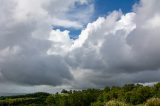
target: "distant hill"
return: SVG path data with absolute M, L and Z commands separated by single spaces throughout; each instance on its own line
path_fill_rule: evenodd
M 21 95 L 25 95 L 27 93 L 8 93 L 0 92 L 0 96 L 12 96 Z

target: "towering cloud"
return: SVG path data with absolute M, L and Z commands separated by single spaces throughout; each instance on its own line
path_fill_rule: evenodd
M 119 85 L 127 83 L 150 82 L 159 81 L 160 79 L 158 78 L 159 74 L 160 62 L 160 58 L 159 37 L 160 37 L 159 33 L 160 23 L 159 25 L 160 17 L 159 18 L 160 12 L 159 11 L 160 2 L 155 0 L 151 1 L 147 0 L 142 0 L 139 4 L 134 6 L 134 12 L 123 15 L 121 12 L 113 12 L 104 18 L 100 18 L 94 22 L 89 24 L 85 30 L 81 34 L 79 39 L 74 42 L 73 48 L 75 48 L 71 53 L 69 57 L 68 61 L 72 61 L 70 66 L 75 66 L 73 70 L 76 69 L 81 73 L 81 76 L 75 74 L 75 77 L 81 77 L 76 81 L 80 82 L 86 82 L 85 86 L 91 85 L 96 87 L 97 86 L 104 86 L 105 84 L 110 85 Z M 72 71 L 76 74 L 77 72 Z

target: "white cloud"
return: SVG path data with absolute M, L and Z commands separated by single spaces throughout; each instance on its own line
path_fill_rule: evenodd
M 38 18 L 43 16 L 47 16 L 47 12 L 42 6 L 46 4 L 44 3 L 49 3 L 49 0 L 32 0 L 32 2 L 28 0 L 14 0 L 16 4 L 15 11 L 14 11 L 16 20 L 21 21 L 28 20 L 30 18 Z
M 90 23 L 88 24 L 86 29 L 84 30 L 82 30 L 81 34 L 80 34 L 78 39 L 76 40 L 75 41 L 73 45 L 72 44 L 73 47 L 72 48 L 82 47 L 82 46 L 85 42 L 90 34 L 91 36 L 92 34 L 91 35 L 92 31 L 93 30 L 98 30 L 98 29 L 104 21 L 104 18 L 98 18 L 100 19 L 96 19 L 98 20 L 92 23 Z
M 62 56 L 69 52 L 70 50 L 70 46 L 72 45 L 72 41 L 69 37 L 69 31 L 65 30 L 66 31 L 61 31 L 58 29 L 56 30 L 52 30 L 49 37 L 49 40 L 53 43 L 51 48 L 47 51 L 48 55 L 53 55 L 51 54 L 58 55 L 62 55 Z
M 144 26 L 144 29 L 146 27 L 151 28 L 149 27 L 154 28 L 160 27 L 160 23 L 159 25 L 160 21 L 160 14 L 155 14 L 155 16 L 154 16 L 150 19 L 148 20 Z
M 69 20 L 65 20 L 53 18 L 52 23 L 54 23 L 54 26 L 58 26 L 66 28 L 72 28 L 79 29 L 83 28 L 83 25 L 81 23 L 74 21 Z

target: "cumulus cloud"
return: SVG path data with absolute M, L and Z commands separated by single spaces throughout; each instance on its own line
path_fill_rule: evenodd
M 64 4 L 64 0 L 35 0 L 31 1 L 25 0 L 0 0 L 1 5 L 0 8 L 1 15 L 0 16 L 1 20 L 0 21 L 0 83 L 12 83 L 24 85 L 51 85 L 56 86 L 60 85 L 67 84 L 69 80 L 73 80 L 73 77 L 70 72 L 68 64 L 65 61 L 63 57 L 59 55 L 63 49 L 62 44 L 70 41 L 63 42 L 65 41 L 59 41 L 62 40 L 63 34 L 70 40 L 68 34 L 68 30 L 63 33 L 58 30 L 52 30 L 51 26 L 55 27 L 58 23 L 54 23 L 54 19 L 58 18 L 62 22 L 68 22 L 63 25 L 62 26 L 66 27 L 65 24 L 67 24 L 67 27 L 81 27 L 82 23 L 77 21 L 71 22 L 69 18 L 64 16 L 68 12 L 74 7 L 76 3 L 80 3 L 80 5 L 90 5 L 86 0 L 82 2 L 81 0 L 71 0 Z M 55 47 L 55 51 L 59 54 L 48 55 L 50 50 L 51 52 L 53 47 Z M 77 23 L 81 25 L 76 26 Z M 61 19 L 58 17 L 64 17 Z M 61 35 L 61 38 L 58 37 Z
M 82 31 L 80 35 L 78 40 L 76 40 L 72 46 L 74 48 L 68 57 L 67 60 L 75 71 L 72 72 L 80 74 L 73 74 L 76 80 L 74 85 L 77 87 L 81 87 L 83 85 L 78 85 L 77 82 L 81 83 L 82 81 L 84 87 L 91 87 L 89 86 L 98 87 L 96 86 L 102 87 L 105 85 L 121 85 L 126 83 L 151 82 L 159 81 L 160 80 L 157 76 L 159 75 L 160 61 L 159 57 L 160 52 L 159 43 L 159 23 L 156 23 L 160 20 L 159 17 L 159 8 L 160 4 L 159 1 L 153 0 L 155 1 L 149 1 L 141 0 L 140 4 L 136 5 L 133 12 L 125 14 L 124 15 L 120 12 L 113 12 L 106 17 L 102 17 L 98 19 L 93 23 L 89 23 L 86 29 Z
M 0 0 L 0 4 L 4 4 L 0 8 L 0 19 L 0 84 L 11 83 L 22 86 L 31 85 L 46 85 L 59 86 L 68 85 L 68 87 L 76 88 L 95 87 L 103 87 L 107 85 L 121 85 L 127 83 L 132 83 L 155 82 L 160 81 L 159 77 L 160 73 L 160 45 L 159 41 L 160 25 L 159 23 L 160 19 L 160 1 L 156 0 L 141 0 L 140 3 L 134 6 L 133 12 L 124 14 L 120 11 L 114 11 L 104 17 L 100 17 L 95 21 L 87 24 L 86 28 L 83 28 L 85 23 L 89 22 L 86 15 L 91 16 L 94 10 L 94 6 L 91 2 L 91 0 L 71 0 L 65 4 L 63 0 L 33 0 L 33 2 L 26 0 Z M 62 31 L 58 29 L 56 30 L 52 30 L 51 25 L 54 27 L 58 26 L 62 26 L 65 28 L 73 28 L 82 29 L 78 39 L 72 41 L 69 37 L 70 32 L 68 30 Z M 89 5 L 84 10 L 76 12 L 72 10 L 76 7 L 77 3 L 80 5 Z M 74 13 L 76 16 L 66 15 L 69 13 Z M 80 13 L 84 13 L 83 16 L 79 15 Z M 88 21 L 82 21 L 86 19 Z

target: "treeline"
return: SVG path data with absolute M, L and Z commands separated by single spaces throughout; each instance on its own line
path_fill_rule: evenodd
M 102 95 L 102 90 L 96 89 L 86 89 L 88 90 L 76 91 L 68 91 L 62 90 L 62 94 L 57 94 L 48 96 L 46 100 L 46 103 L 51 106 L 51 105 L 54 106 L 90 106 L 91 103 L 95 102 L 100 95 L 101 93 Z
M 14 96 L 0 97 L 0 106 L 45 106 L 45 104 L 46 98 L 51 94 L 47 93 L 40 92 L 36 93 L 23 95 Z
M 73 90 L 68 91 L 64 89 L 63 89 L 61 93 L 52 94 L 44 93 L 41 92 L 32 94 L 17 96 L 0 97 L 0 106 L 127 106 L 138 105 L 153 106 L 160 106 L 160 83 L 158 83 L 153 86 L 145 86 L 138 84 L 129 84 L 125 85 L 122 87 L 115 87 L 117 86 L 110 87 L 106 87 L 103 89 L 89 89 L 77 91 Z M 150 104 L 148 105 L 145 104 Z
M 115 100 L 113 101 L 118 101 L 132 105 L 144 104 L 148 99 L 153 98 L 160 98 L 160 83 L 158 83 L 153 86 L 145 86 L 138 84 L 134 85 L 136 84 L 129 84 L 125 85 L 122 87 L 111 87 L 113 88 L 106 87 L 103 91 L 103 93 L 98 96 L 100 97 L 98 97 L 96 102 L 92 103 L 91 106 L 104 106 L 104 103 L 105 105 L 108 101 Z M 160 104 L 158 105 L 158 104 L 154 106 L 160 106 Z M 155 105 L 150 105 L 153 106 Z

